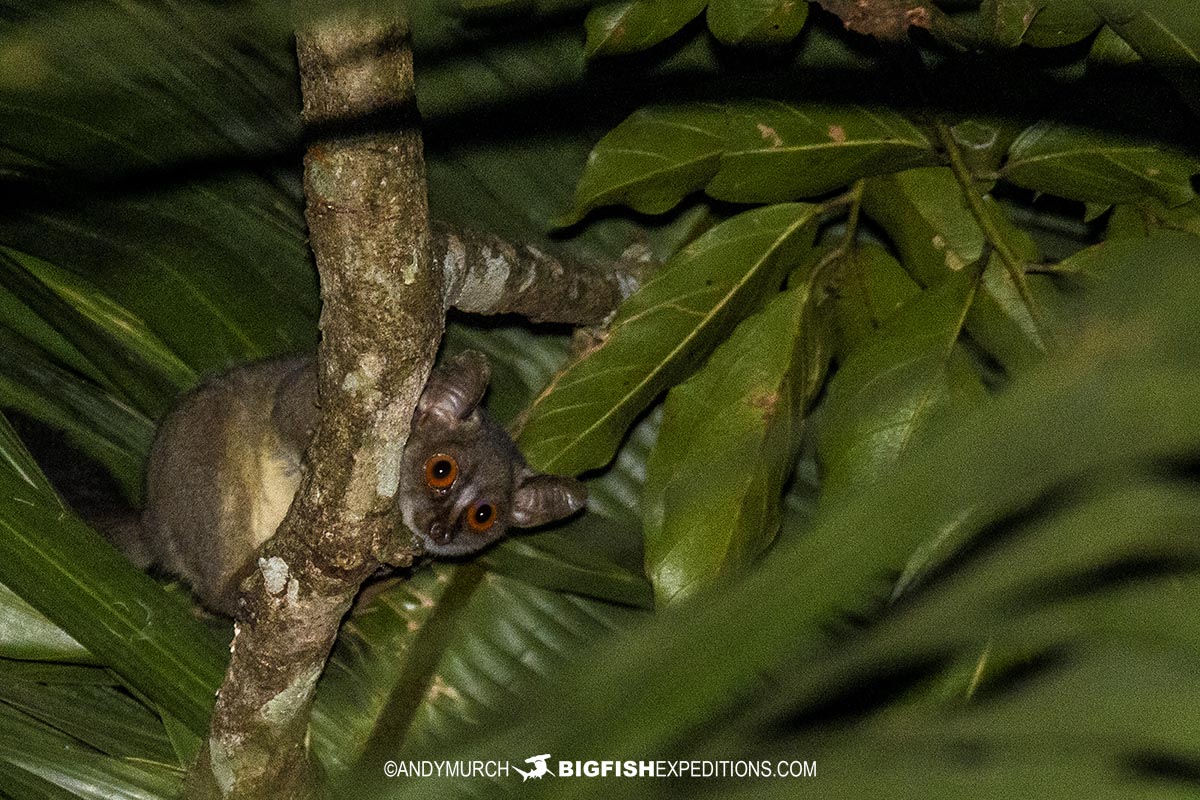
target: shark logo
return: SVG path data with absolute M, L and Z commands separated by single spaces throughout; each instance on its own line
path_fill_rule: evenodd
M 543 754 L 527 758 L 525 762 L 534 765 L 528 771 L 520 769 L 518 766 L 513 768 L 522 775 L 522 783 L 531 778 L 539 779 L 550 773 L 546 760 L 550 758 L 550 754 Z

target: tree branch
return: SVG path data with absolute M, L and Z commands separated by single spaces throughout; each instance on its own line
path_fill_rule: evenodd
M 581 325 L 599 325 L 638 287 L 653 265 L 645 248 L 631 247 L 617 264 L 603 271 L 553 257 L 531 244 L 519 246 L 492 234 L 458 230 L 436 221 L 433 226 L 432 261 L 443 269 L 446 307 L 479 314 L 515 313 L 537 322 L 560 322 Z
M 239 798 L 314 796 L 314 788 L 305 739 L 313 693 L 341 621 L 362 581 L 381 564 L 411 561 L 413 552 L 392 500 L 399 480 L 398 467 L 415 405 L 432 364 L 443 327 L 442 271 L 430 268 L 425 168 L 413 94 L 412 64 L 406 25 L 360 18 L 327 21 L 297 38 L 306 125 L 328 133 L 309 147 L 305 160 L 307 215 L 322 293 L 319 381 L 322 415 L 306 460 L 309 468 L 278 534 L 264 546 L 257 568 L 245 582 L 229 668 L 214 711 L 209 737 L 188 777 L 188 796 Z M 387 119 L 385 132 L 349 132 L 344 120 Z

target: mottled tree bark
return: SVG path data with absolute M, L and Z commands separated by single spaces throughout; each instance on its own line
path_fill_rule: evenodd
M 488 314 L 515 313 L 537 322 L 557 322 L 581 325 L 596 325 L 605 321 L 622 301 L 636 290 L 653 265 L 645 248 L 634 247 L 627 251 L 621 261 L 602 270 L 554 257 L 532 244 L 517 245 L 492 234 L 458 230 L 436 221 L 433 225 L 432 253 L 434 265 L 442 268 L 446 305 L 469 313 Z
M 398 467 L 415 405 L 434 359 L 443 326 L 442 272 L 431 268 L 425 170 L 414 99 L 411 53 L 402 24 L 340 17 L 297 37 L 306 124 L 322 136 L 309 147 L 305 160 L 307 215 L 321 286 L 320 394 L 323 414 L 306 460 L 309 468 L 284 522 L 262 551 L 259 567 L 245 583 L 229 668 L 214 711 L 210 735 L 188 778 L 189 796 L 247 798 L 312 796 L 315 791 L 305 738 L 314 689 L 343 617 L 362 581 L 382 563 L 411 561 L 410 541 L 391 501 L 398 482 Z M 377 120 L 384 132 L 362 132 L 361 120 Z

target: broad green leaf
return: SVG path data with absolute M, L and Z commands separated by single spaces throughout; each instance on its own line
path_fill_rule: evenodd
M 588 58 L 625 54 L 647 49 L 671 36 L 703 11 L 708 0 L 619 0 L 593 7 L 584 22 L 587 35 L 586 50 Z
M 808 17 L 808 3 L 795 0 L 709 0 L 706 17 L 709 29 L 718 40 L 731 45 L 748 45 L 786 43 L 798 36 Z
M 806 752 L 839 770 L 819 773 L 827 796 L 895 798 L 897 784 L 914 797 L 959 798 L 966 784 L 977 797 L 1022 797 L 1034 785 L 1039 797 L 1073 797 L 1186 796 L 1191 785 L 1166 786 L 1160 776 L 1121 759 L 1130 752 L 1160 754 L 1181 765 L 1196 760 L 1197 706 L 1180 700 L 1200 691 L 1193 664 L 1200 635 L 1189 597 L 1176 582 L 1194 577 L 1197 496 L 1190 475 L 1162 470 L 1164 464 L 1190 464 L 1200 445 L 1200 427 L 1191 401 L 1200 391 L 1194 310 L 1200 296 L 1194 265 L 1200 257 L 1200 237 L 1163 235 L 1104 247 L 1115 284 L 1069 347 L 936 442 L 912 454 L 876 489 L 824 511 L 812 531 L 774 552 L 759 571 L 715 598 L 700 599 L 624 636 L 538 700 L 510 727 L 454 750 L 454 758 L 520 758 L 547 751 L 555 760 L 640 758 L 795 758 Z M 977 702 L 907 702 L 910 693 L 970 652 L 979 653 L 992 632 L 1010 641 L 1053 646 L 1031 672 L 991 681 Z M 944 570 L 924 578 L 869 627 L 828 632 L 843 617 L 875 608 L 888 575 L 899 574 L 915 552 L 937 540 L 945 542 Z M 523 795 L 566 797 L 657 796 L 656 783 L 549 780 L 521 787 Z M 448 797 L 464 790 L 431 782 L 387 788 L 391 797 Z M 1136 519 L 1137 502 L 1155 519 L 1177 514 L 1168 526 L 1149 525 L 1110 537 L 1107 526 Z M 1119 487 L 1149 480 L 1190 496 L 1188 505 L 1159 492 L 1153 502 Z M 743 796 L 795 796 L 795 782 L 749 784 Z M 996 590 L 977 595 L 970 573 L 983 562 Z M 1101 504 L 1079 516 L 1063 514 L 1111 495 L 1123 514 Z M 726 794 L 728 783 L 700 781 L 689 791 Z M 961 758 L 963 742 L 980 743 L 982 760 Z M 1061 562 L 1039 558 L 1043 541 Z M 1139 636 L 1135 625 L 1148 617 L 1149 636 Z M 705 736 L 680 736 L 679 730 L 705 730 Z M 1154 635 L 1175 628 L 1174 639 Z
M 811 245 L 818 206 L 789 203 L 746 212 L 720 224 L 678 254 L 621 306 L 603 342 L 568 366 L 534 402 L 519 440 L 531 464 L 542 471 L 577 473 L 607 465 L 631 424 L 659 393 L 694 370 L 698 364 L 761 299 Z
M 69 636 L 4 586 L 0 585 L 0 657 L 7 659 L 65 662 L 95 663 L 89 652 Z
M 576 222 L 594 207 L 622 202 L 641 213 L 656 214 L 668 211 L 689 194 L 702 189 L 716 173 L 726 140 L 727 114 L 723 107 L 709 103 L 675 107 L 652 107 L 640 109 L 607 134 L 593 149 L 584 173 L 577 186 L 573 211 L 563 222 Z
M 920 292 L 920 288 L 904 270 L 900 263 L 880 245 L 866 244 L 856 248 L 850 256 L 842 262 L 836 284 L 836 296 L 834 302 L 834 325 L 837 332 L 836 343 L 841 361 L 859 347 L 907 301 Z
M 1040 6 L 1025 32 L 1024 42 L 1034 47 L 1049 48 L 1070 45 L 1085 39 L 1099 28 L 1103 21 L 1093 8 L 1091 0 L 1041 0 Z
M 714 199 L 745 203 L 781 202 L 824 194 L 864 177 L 933 162 L 935 157 L 930 143 L 918 129 L 899 113 L 853 106 L 838 107 L 813 104 L 791 104 L 769 101 L 745 101 L 728 103 L 645 108 L 630 116 L 595 146 L 578 186 L 574 208 L 563 222 L 575 222 L 590 210 L 604 204 L 623 203 L 645 214 L 667 212 L 689 194 L 702 189 Z
M 221 645 L 182 605 L 165 595 L 149 577 L 138 571 L 61 505 L 23 448 L 13 445 L 15 438 L 5 422 L 0 423 L 0 496 L 12 499 L 0 505 L 0 581 L 133 686 L 201 734 L 206 730 L 214 690 L 220 683 L 226 656 Z
M 1190 0 L 1092 0 L 1092 4 L 1107 25 L 1117 32 L 1141 57 L 1161 71 L 1174 85 L 1194 111 L 1200 110 L 1200 90 L 1197 86 L 1196 72 L 1200 65 L 1200 21 Z
M 1051 122 L 1040 122 L 1027 129 L 1013 144 L 1003 174 L 1006 179 L 1026 188 L 1075 200 L 1110 203 L 1131 202 L 1147 197 L 1154 197 L 1173 207 L 1189 202 L 1196 196 L 1190 181 L 1200 169 L 1200 164 L 1194 159 L 1158 143 L 1134 140 Z
M 868 181 L 864 195 L 864 211 L 883 226 L 897 248 L 906 269 L 923 286 L 934 286 L 984 256 L 985 233 L 966 203 L 962 188 L 949 168 L 937 167 L 912 170 Z M 983 281 L 966 324 L 973 338 L 1012 372 L 1038 361 L 1049 346 L 1041 317 L 1035 317 L 1017 291 L 1004 265 L 993 253 L 986 268 Z M 1031 262 L 1037 261 L 1037 248 L 1028 235 L 1016 228 L 998 205 L 985 197 L 984 207 L 990 212 L 993 225 L 1016 256 Z M 1051 286 L 1027 276 L 1042 314 L 1041 304 L 1046 302 Z
M 964 269 L 938 286 L 910 299 L 839 368 L 829 386 L 819 430 L 818 455 L 824 468 L 823 493 L 835 499 L 866 488 L 890 473 L 906 454 L 957 425 L 987 399 L 983 384 L 957 341 L 976 293 L 979 276 L 977 269 Z
M 806 282 L 772 299 L 763 311 L 743 321 L 700 372 L 668 393 L 658 440 L 647 464 L 647 479 L 642 503 L 646 542 L 646 572 L 654 585 L 657 608 L 663 608 L 729 578 L 745 573 L 775 538 L 779 528 L 782 488 L 796 456 L 804 413 L 821 383 L 804 380 L 811 371 L 823 376 L 823 368 L 812 369 L 807 360 L 827 358 L 827 337 L 819 347 L 805 347 L 805 337 L 821 337 L 814 299 Z
M 921 131 L 900 114 L 889 110 L 850 106 L 842 107 L 762 101 L 730 105 L 727 145 L 717 173 L 704 189 L 715 199 L 750 203 L 779 202 L 820 195 L 861 178 L 932 163 L 936 160 L 932 146 Z

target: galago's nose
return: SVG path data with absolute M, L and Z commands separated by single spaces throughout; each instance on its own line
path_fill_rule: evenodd
M 429 531 L 429 538 L 437 544 L 442 545 L 446 544 L 452 539 L 452 529 L 443 523 L 439 522 L 435 522 L 431 524 Z

